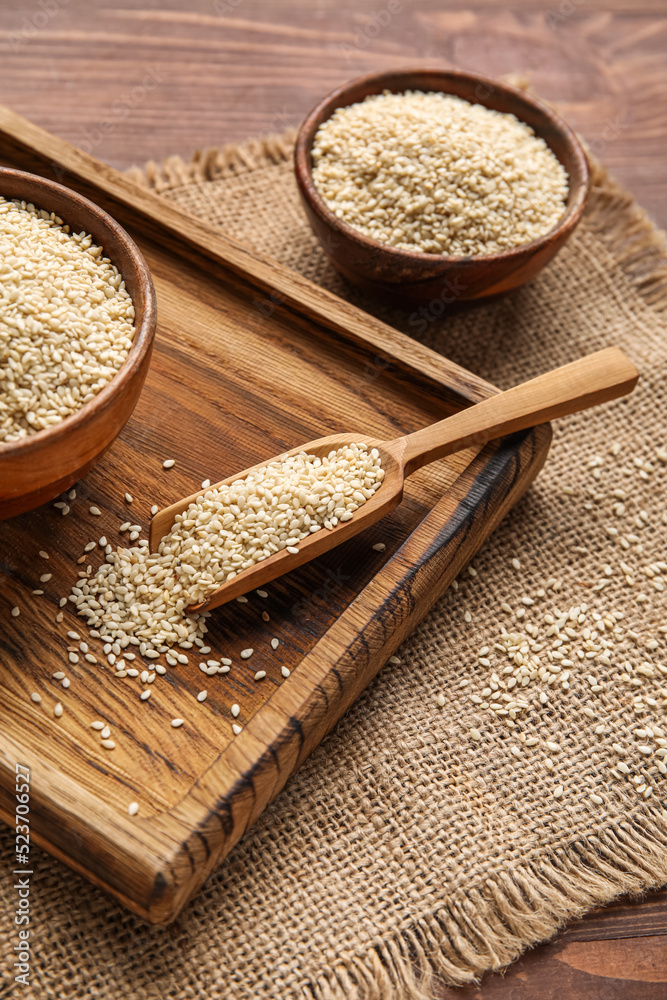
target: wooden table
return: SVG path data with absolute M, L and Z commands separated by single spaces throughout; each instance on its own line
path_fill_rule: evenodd
M 464 8 L 454 1 L 398 0 L 296 0 L 272 3 L 243 0 L 130 0 L 114 7 L 82 0 L 51 0 L 45 3 L 3 3 L 0 25 L 0 102 L 121 169 L 176 153 L 188 158 L 193 150 L 264 135 L 296 124 L 322 94 L 360 73 L 409 65 L 445 66 L 497 75 L 514 72 L 528 76 L 537 92 L 555 104 L 660 226 L 667 227 L 667 23 L 664 0 L 566 0 L 514 0 L 500 10 L 493 0 L 477 0 Z M 504 978 L 488 976 L 480 988 L 441 991 L 450 1000 L 612 1000 L 664 1000 L 667 996 L 667 889 L 635 902 L 622 901 L 588 916 L 513 965 Z

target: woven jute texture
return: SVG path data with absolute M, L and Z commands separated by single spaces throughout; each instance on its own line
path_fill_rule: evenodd
M 503 388 L 610 344 L 619 344 L 640 368 L 642 381 L 632 397 L 557 423 L 546 469 L 473 561 L 477 576 L 464 572 L 400 650 L 401 662 L 388 665 L 172 926 L 151 929 L 48 855 L 33 848 L 31 985 L 14 985 L 11 963 L 16 898 L 6 860 L 12 856 L 12 835 L 5 827 L 0 838 L 0 951 L 6 993 L 32 997 L 162 998 L 356 1000 L 428 1000 L 439 982 L 462 984 L 508 963 L 573 917 L 620 894 L 667 882 L 667 783 L 658 740 L 667 735 L 667 614 L 662 578 L 667 576 L 665 558 L 667 466 L 656 451 L 667 446 L 667 377 L 666 355 L 667 257 L 664 243 L 634 202 L 597 166 L 590 208 L 576 235 L 535 282 L 504 299 L 451 315 L 399 313 L 362 299 L 336 275 L 313 239 L 298 203 L 291 167 L 291 135 L 208 153 L 187 164 L 175 158 L 134 175 L 181 206 L 359 304 Z M 555 683 L 535 678 L 517 694 L 512 682 L 517 656 L 546 664 Z M 511 661 L 495 644 L 503 632 L 519 634 Z M 549 621 L 577 606 L 580 611 L 548 637 Z M 529 707 L 510 711 L 511 699 L 524 699 Z M 619 761 L 631 772 L 612 772 Z

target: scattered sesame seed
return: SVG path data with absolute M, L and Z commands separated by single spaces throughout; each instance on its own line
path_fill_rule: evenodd
M 242 727 L 235 723 L 233 724 L 232 725 L 232 730 L 234 734 L 238 736 L 242 731 Z
M 172 468 L 175 464 L 175 460 L 173 459 L 168 459 L 164 461 L 163 462 L 163 468 L 168 469 Z
M 151 515 L 155 516 L 158 512 L 159 508 L 157 504 L 155 504 L 151 506 L 150 511 Z
M 270 644 L 272 649 L 276 650 L 279 646 L 279 639 L 275 637 L 271 639 L 271 643 Z
M 101 512 L 98 507 L 94 506 L 90 506 L 89 509 L 90 514 L 94 516 L 101 516 Z
M 378 542 L 378 543 L 373 544 L 372 549 L 376 551 L 381 552 L 385 551 L 386 547 L 386 544 L 382 542 Z
M 128 806 L 128 816 L 136 816 L 139 811 L 139 804 L 136 802 L 131 802 Z
M 113 750 L 116 746 L 115 742 L 109 739 L 103 739 L 101 742 L 101 746 L 105 749 L 109 750 Z
M 242 650 L 239 656 L 243 659 L 247 659 L 251 657 L 255 649 L 251 648 L 247 648 L 243 650 Z
M 17 605 L 11 609 L 11 616 L 16 617 L 20 616 L 20 609 Z
M 63 714 L 63 705 L 58 701 L 54 707 L 54 716 L 59 719 Z
M 291 554 L 298 554 L 299 550 L 296 546 L 287 545 L 286 547 L 286 551 Z
M 238 717 L 240 713 L 240 708 L 238 704 L 233 704 L 231 707 L 231 713 L 234 718 Z
M 286 678 L 290 676 L 290 671 L 288 667 L 283 665 L 281 668 L 281 673 L 284 678 Z
M 207 489 L 209 488 L 211 484 L 210 479 L 205 479 L 201 484 L 201 488 L 203 489 Z
M 207 696 L 207 690 L 202 690 L 197 694 L 197 698 L 198 702 L 202 702 L 206 700 Z
M 140 694 L 140 699 L 143 701 L 147 700 L 151 695 L 151 689 L 149 688 L 145 690 Z
M 389 657 L 389 663 L 390 663 L 394 665 L 400 665 L 402 662 L 401 658 L 395 655 L 393 655 Z
M 125 494 L 125 499 L 128 504 L 133 502 L 133 497 L 127 491 Z
M 35 703 L 40 703 L 42 700 L 41 695 L 40 695 L 36 692 L 35 692 L 31 694 L 31 700 Z
M 171 720 L 171 725 L 173 728 L 177 728 L 181 727 L 184 723 L 184 719 L 176 718 Z
M 443 694 L 439 693 L 436 698 L 436 702 L 439 707 L 444 707 L 445 703 L 445 698 Z

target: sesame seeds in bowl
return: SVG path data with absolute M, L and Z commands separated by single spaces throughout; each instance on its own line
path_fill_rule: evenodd
M 119 271 L 87 232 L 75 233 L 54 213 L 17 199 L 9 200 L 0 195 L 0 319 L 2 366 L 0 373 L 0 443 L 18 441 L 61 422 L 95 397 L 111 380 L 126 361 L 134 338 L 134 305 Z
M 0 352 L 3 372 L 0 387 L 0 519 L 34 508 L 69 488 L 95 464 L 126 423 L 138 399 L 149 366 L 156 323 L 155 291 L 144 259 L 129 235 L 102 209 L 74 191 L 38 176 L 0 167 Z
M 585 155 L 573 131 L 546 105 L 511 86 L 473 74 L 444 71 L 408 70 L 359 78 L 331 93 L 313 110 L 300 127 L 295 148 L 295 170 L 302 202 L 312 229 L 335 267 L 351 282 L 398 305 L 426 305 L 435 316 L 453 304 L 507 291 L 529 281 L 554 256 L 579 222 L 589 193 L 589 172 Z

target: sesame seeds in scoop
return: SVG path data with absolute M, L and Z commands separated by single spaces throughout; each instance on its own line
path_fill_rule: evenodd
M 304 452 L 264 466 L 227 486 L 209 490 L 176 517 L 172 530 L 162 539 L 157 553 L 151 553 L 145 538 L 135 546 L 109 551 L 97 571 L 76 583 L 69 598 L 78 612 L 104 638 L 118 639 L 122 648 L 129 643 L 139 644 L 141 654 L 150 658 L 177 644 L 187 649 L 207 631 L 204 614 L 188 616 L 185 608 L 203 601 L 223 583 L 276 552 L 293 547 L 311 534 L 345 521 L 380 488 L 384 475 L 378 451 L 353 442 L 320 457 Z

